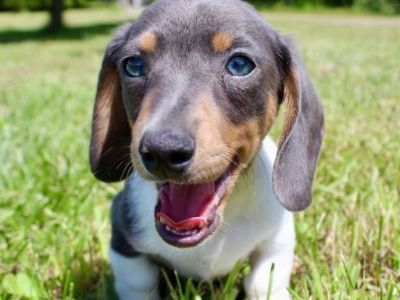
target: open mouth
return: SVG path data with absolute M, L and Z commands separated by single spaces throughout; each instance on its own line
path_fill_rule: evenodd
M 191 247 L 197 245 L 216 230 L 220 223 L 220 217 L 217 212 L 217 210 L 226 194 L 231 176 L 237 165 L 234 160 L 226 171 L 215 181 L 198 184 L 177 184 L 168 182 L 163 184 L 159 187 L 159 196 L 158 203 L 155 209 L 156 227 L 159 234 L 167 243 L 179 247 Z

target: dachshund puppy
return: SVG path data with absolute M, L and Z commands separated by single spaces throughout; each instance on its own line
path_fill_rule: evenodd
M 100 181 L 111 182 L 127 179 L 125 187 L 114 199 L 112 207 L 112 233 L 110 257 L 116 281 L 115 286 L 120 299 L 158 299 L 159 265 L 175 269 L 182 275 L 201 280 L 209 280 L 227 274 L 238 261 L 249 258 L 252 270 L 243 283 L 248 299 L 266 299 L 273 264 L 272 299 L 290 299 L 288 288 L 294 253 L 295 239 L 292 212 L 303 210 L 310 204 L 312 184 L 323 135 L 323 110 L 313 86 L 292 42 L 276 33 L 250 5 L 238 0 L 161 0 L 147 8 L 136 22 L 122 26 L 106 50 L 100 74 L 95 103 L 90 151 L 90 162 L 93 173 Z M 284 124 L 278 148 L 267 135 L 282 103 L 286 104 Z

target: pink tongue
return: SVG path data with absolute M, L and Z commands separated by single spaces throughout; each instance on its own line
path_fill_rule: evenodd
M 212 183 L 208 183 L 195 185 L 181 185 L 169 184 L 161 188 L 160 192 L 161 208 L 159 216 L 166 218 L 167 224 L 174 227 L 185 229 L 193 228 L 201 222 L 206 222 L 206 218 L 203 214 L 212 202 L 215 195 L 215 185 L 213 181 Z

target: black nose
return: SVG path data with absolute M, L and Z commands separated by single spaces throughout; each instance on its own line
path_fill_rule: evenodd
M 182 129 L 165 129 L 163 130 L 146 132 L 143 136 L 140 144 L 139 151 L 144 165 L 149 172 L 160 177 L 179 175 L 183 173 L 189 166 L 195 151 L 195 142 L 188 132 Z

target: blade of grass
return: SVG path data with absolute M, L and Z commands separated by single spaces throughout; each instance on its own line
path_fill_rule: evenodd
M 270 269 L 269 280 L 268 285 L 267 296 L 266 300 L 271 300 L 272 287 L 273 283 L 273 279 L 275 267 L 275 265 L 273 262 Z

